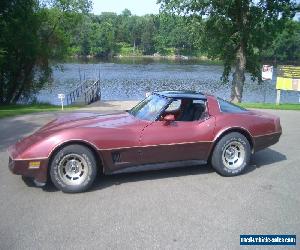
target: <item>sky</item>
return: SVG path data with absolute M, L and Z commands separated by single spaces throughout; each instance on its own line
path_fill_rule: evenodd
M 158 14 L 159 12 L 159 4 L 156 4 L 157 0 L 93 0 L 93 13 L 95 14 L 99 14 L 102 12 L 114 12 L 118 14 L 119 14 L 126 8 L 130 10 L 132 14 L 142 16 L 140 15 L 151 14 Z

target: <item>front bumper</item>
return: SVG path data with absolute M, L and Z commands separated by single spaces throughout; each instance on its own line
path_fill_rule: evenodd
M 38 183 L 42 184 L 47 182 L 47 175 L 48 159 L 19 159 L 15 160 L 11 157 L 9 157 L 9 161 L 8 166 L 10 170 L 13 174 L 20 175 L 27 177 L 33 178 L 34 181 Z M 36 166 L 32 166 L 32 162 L 36 162 L 35 163 L 39 162 L 39 166 L 35 165 Z

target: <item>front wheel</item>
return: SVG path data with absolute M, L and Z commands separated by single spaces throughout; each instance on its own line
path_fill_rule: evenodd
M 237 132 L 232 132 L 222 137 L 215 147 L 212 156 L 211 162 L 214 169 L 220 174 L 224 176 L 233 176 L 241 174 L 245 169 L 249 163 L 250 159 L 251 152 L 251 148 L 249 142 L 245 136 Z
M 97 163 L 94 155 L 89 148 L 81 145 L 74 144 L 66 146 L 59 150 L 55 155 L 51 163 L 50 168 L 50 176 L 53 183 L 56 187 L 64 192 L 70 193 L 83 192 L 90 188 L 94 181 L 97 174 Z

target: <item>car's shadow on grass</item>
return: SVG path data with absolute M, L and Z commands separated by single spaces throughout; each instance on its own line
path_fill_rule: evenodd
M 111 175 L 99 175 L 96 179 L 94 184 L 89 191 L 90 192 L 103 189 L 108 188 L 115 185 L 120 185 L 125 183 L 152 180 L 177 177 L 184 176 L 204 174 L 208 174 L 214 172 L 214 170 L 208 163 L 207 165 L 195 166 L 189 166 L 180 168 L 176 168 L 160 170 L 141 172 Z M 253 171 L 257 168 L 268 166 L 274 163 L 280 162 L 286 160 L 286 156 L 272 149 L 269 148 L 256 153 L 252 156 L 250 164 L 244 174 L 247 174 Z M 53 184 L 49 183 L 43 189 L 47 192 L 53 192 L 58 191 Z

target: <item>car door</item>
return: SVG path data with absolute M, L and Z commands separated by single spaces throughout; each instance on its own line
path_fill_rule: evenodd
M 125 168 L 134 167 L 141 164 L 140 146 L 140 141 L 143 130 L 147 127 L 152 124 L 153 121 L 157 119 L 161 112 L 169 102 L 169 99 L 158 95 L 151 95 L 143 100 L 132 109 L 131 110 L 126 118 L 120 126 L 119 121 L 115 123 L 110 121 L 107 125 L 112 128 L 111 132 L 107 131 L 99 136 L 102 142 L 106 140 L 106 148 L 101 150 L 102 156 L 105 160 L 104 164 L 108 169 L 108 171 L 113 172 L 120 171 Z
M 143 129 L 141 136 L 140 143 L 141 147 L 140 148 L 141 161 L 143 164 L 150 163 L 156 163 L 187 160 L 202 160 L 206 161 L 212 144 L 215 121 L 214 117 L 208 117 L 204 119 L 196 121 L 175 121 L 168 124 L 164 121 L 155 121 Z

